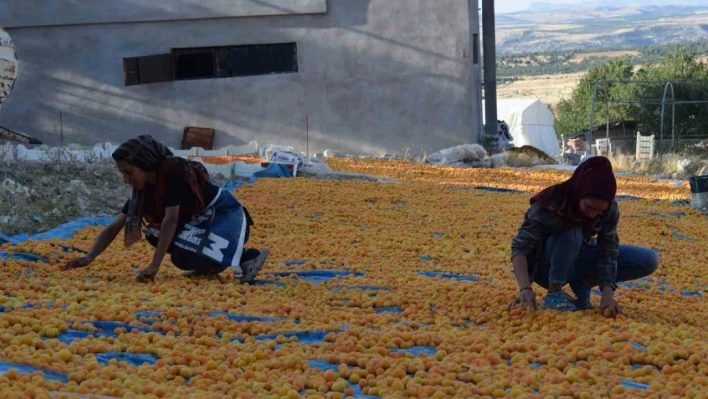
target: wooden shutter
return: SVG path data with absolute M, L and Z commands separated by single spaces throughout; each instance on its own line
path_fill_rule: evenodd
M 138 57 L 125 58 L 123 62 L 125 86 L 155 83 L 174 81 L 173 66 L 173 62 L 171 54 L 163 54 L 157 55 Z
M 125 86 L 131 86 L 140 84 L 139 72 L 138 67 L 138 57 L 133 57 L 131 58 L 124 58 L 123 60 L 124 78 Z

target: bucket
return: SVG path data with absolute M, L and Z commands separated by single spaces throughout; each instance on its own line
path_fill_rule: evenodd
M 690 178 L 690 182 L 692 202 L 693 205 L 698 208 L 704 208 L 708 207 L 708 175 L 703 176 L 695 176 Z

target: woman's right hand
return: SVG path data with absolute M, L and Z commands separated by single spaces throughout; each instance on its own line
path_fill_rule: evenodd
M 80 258 L 75 259 L 67 263 L 63 268 L 64 271 L 69 270 L 81 268 L 89 266 L 92 262 L 93 258 L 87 255 Z
M 528 308 L 530 310 L 537 310 L 536 299 L 535 294 L 532 289 L 528 288 L 523 290 L 519 293 L 518 297 L 511 301 L 508 306 L 508 310 L 513 310 L 518 304 L 520 309 Z

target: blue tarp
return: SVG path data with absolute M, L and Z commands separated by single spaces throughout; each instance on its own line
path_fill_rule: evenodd
M 287 332 L 256 336 L 254 338 L 259 341 L 268 340 L 275 340 L 277 337 L 282 336 L 288 339 L 295 337 L 298 339 L 298 343 L 307 345 L 323 343 L 325 338 L 330 332 L 316 331 L 302 331 L 300 332 Z
M 626 388 L 636 389 L 643 390 L 647 390 L 650 388 L 649 385 L 637 383 L 629 381 L 622 381 L 620 384 Z
M 111 352 L 109 353 L 100 353 L 95 355 L 97 360 L 101 363 L 108 364 L 110 360 L 115 359 L 119 362 L 125 362 L 133 366 L 140 366 L 144 364 L 155 364 L 158 359 L 156 356 L 149 354 L 128 353 L 122 352 Z
M 315 368 L 319 369 L 324 372 L 325 371 L 331 370 L 335 372 L 338 372 L 339 364 L 331 364 L 327 361 L 323 360 L 308 360 L 308 366 L 311 368 Z M 350 369 L 354 367 L 346 366 Z
M 283 283 L 279 282 L 270 280 L 256 280 L 250 285 L 255 286 L 259 286 L 274 285 L 278 287 L 283 288 L 287 286 Z
M 309 270 L 307 271 L 285 272 L 273 272 L 268 274 L 275 276 L 286 277 L 293 275 L 295 275 L 300 278 L 315 284 L 317 284 L 331 280 L 337 277 L 352 276 L 356 276 L 360 277 L 366 274 L 361 272 L 329 270 Z
M 412 353 L 416 358 L 419 354 L 423 354 L 427 356 L 434 356 L 437 352 L 436 348 L 432 347 L 419 346 L 415 346 L 407 349 L 391 349 L 390 352 L 397 353 Z
M 677 238 L 678 239 L 682 239 L 691 242 L 696 242 L 696 240 L 692 238 L 676 232 L 672 232 L 673 237 Z
M 630 342 L 630 345 L 636 349 L 640 350 L 641 351 L 646 352 L 647 348 L 639 344 L 634 342 Z
M 4 362 L 0 361 L 0 375 L 4 375 L 11 369 L 15 369 L 18 373 L 25 374 L 31 374 L 36 371 L 42 371 L 46 379 L 51 380 L 59 381 L 63 383 L 68 383 L 68 379 L 67 375 L 60 373 L 41 369 L 25 365 L 22 365 L 8 362 Z
M 293 177 L 293 172 L 284 164 L 270 163 L 264 170 L 254 173 L 250 179 L 249 184 L 256 182 L 260 178 L 286 178 Z
M 0 233 L 0 244 L 8 242 L 14 245 L 30 240 L 39 241 L 57 239 L 70 239 L 78 231 L 90 226 L 103 225 L 109 225 L 114 219 L 114 217 L 84 217 L 65 224 L 46 232 L 30 236 L 25 234 L 9 237 Z
M 92 324 L 97 328 L 103 331 L 99 333 L 94 334 L 97 335 L 108 336 L 116 338 L 118 337 L 114 332 L 115 329 L 120 328 L 125 328 L 128 333 L 134 329 L 141 332 L 155 332 L 161 334 L 165 334 L 160 331 L 138 326 L 131 325 L 110 321 L 89 321 L 88 323 Z
M 20 253 L 14 252 L 11 257 L 7 251 L 0 251 L 0 259 L 4 259 L 6 260 L 10 259 L 15 260 L 29 262 L 39 262 L 50 263 L 47 259 L 41 257 L 30 253 Z
M 419 272 L 418 274 L 423 276 L 432 278 L 439 277 L 443 279 L 453 279 L 463 281 L 479 282 L 482 281 L 480 278 L 469 276 L 455 274 L 440 272 Z
M 428 262 L 432 261 L 432 258 L 428 256 L 423 255 L 425 256 L 420 256 L 420 259 L 424 261 Z
M 233 314 L 224 312 L 215 311 L 209 314 L 211 317 L 224 316 L 228 318 L 233 321 L 240 322 L 274 322 L 287 321 L 288 319 L 277 317 L 254 316 Z
M 620 201 L 621 200 L 626 200 L 635 201 L 644 200 L 645 198 L 628 195 L 617 195 L 616 198 L 616 200 Z
M 301 266 L 305 265 L 305 262 L 303 261 L 287 261 L 282 263 L 286 266 L 292 267 L 290 266 Z
M 525 193 L 522 191 L 511 189 L 500 188 L 483 186 L 478 186 L 474 188 L 476 190 L 492 192 L 503 193 Z
M 345 288 L 348 290 L 360 290 L 381 291 L 392 291 L 392 289 L 386 287 L 368 286 L 347 286 L 343 287 L 335 287 L 329 288 L 329 291 L 334 291 L 338 292 Z
M 394 307 L 390 307 L 374 308 L 375 313 L 402 313 L 403 311 L 400 307 L 396 306 Z

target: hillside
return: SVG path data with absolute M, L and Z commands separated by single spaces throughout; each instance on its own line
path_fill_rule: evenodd
M 546 52 L 605 49 L 621 49 L 630 47 L 660 45 L 708 40 L 708 4 L 700 5 L 665 5 L 649 2 L 640 3 L 620 1 L 612 3 L 627 4 L 626 6 L 613 6 L 608 3 L 594 3 L 590 5 L 560 6 L 540 3 L 535 5 L 528 11 L 497 15 L 496 19 L 497 27 L 497 49 L 500 54 L 526 53 L 530 50 L 541 53 Z

